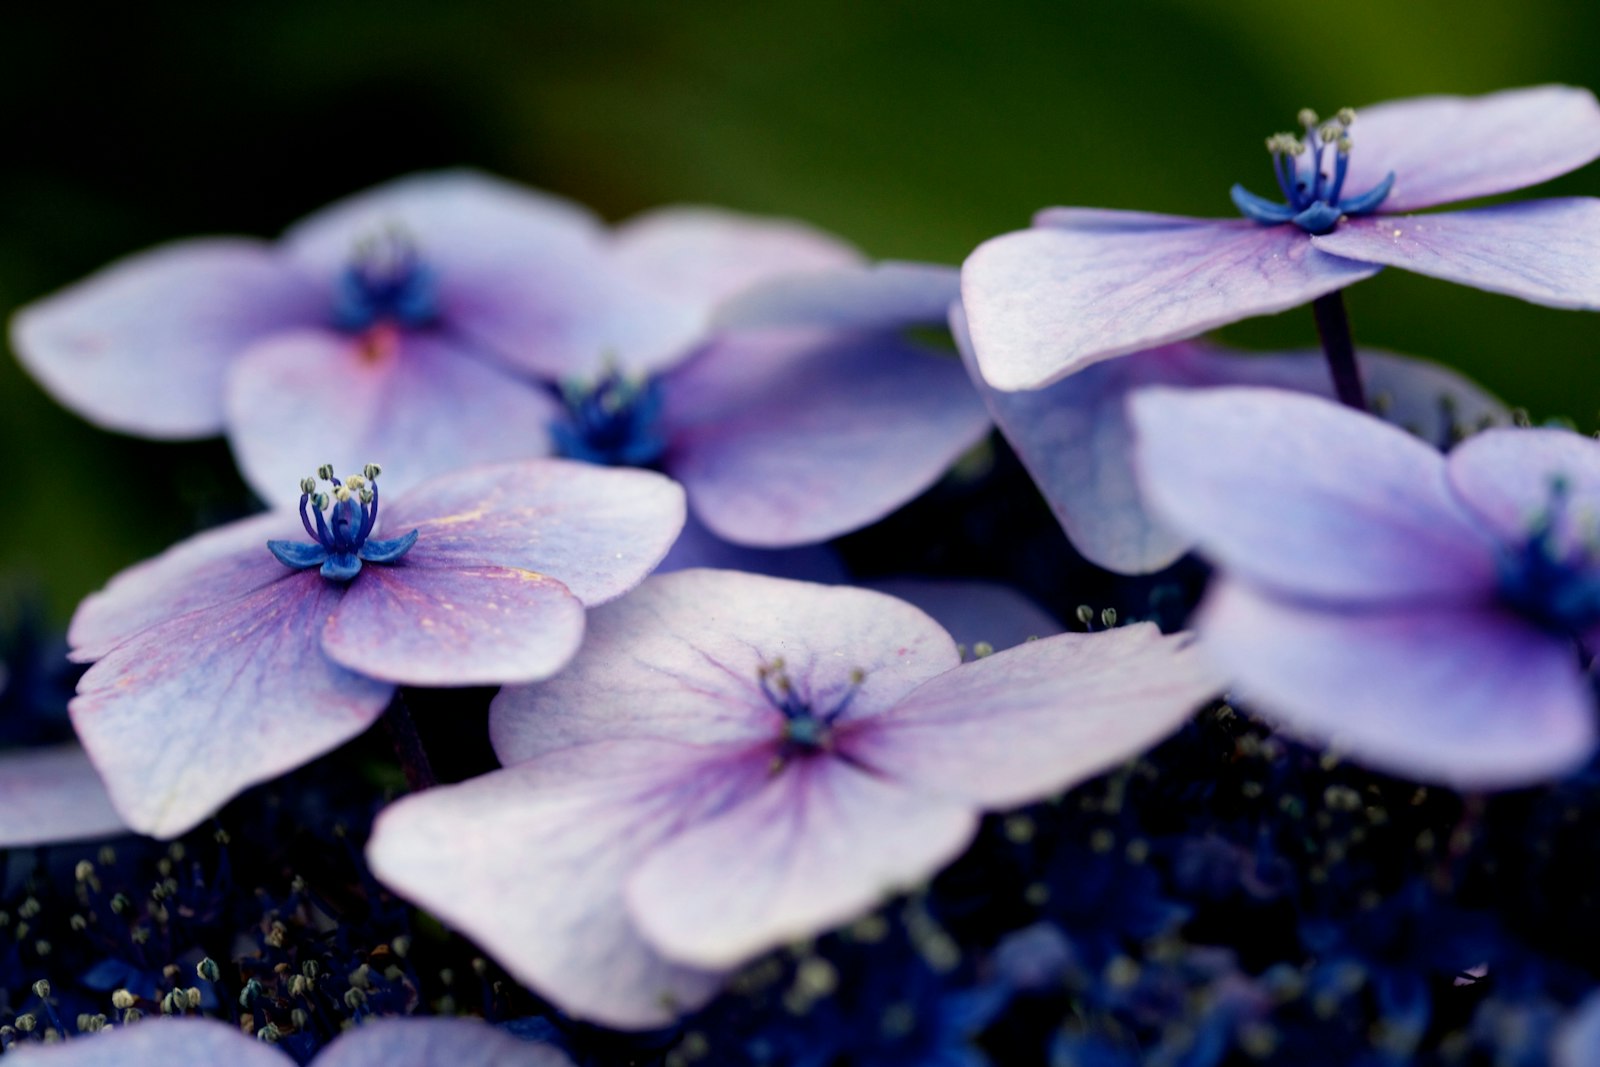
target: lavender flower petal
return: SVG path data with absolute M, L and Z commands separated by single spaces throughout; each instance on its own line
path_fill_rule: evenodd
M 1430 96 L 1398 100 L 1358 109 L 1345 190 L 1365 190 L 1393 171 L 1396 183 L 1381 208 L 1386 212 L 1400 212 L 1501 193 L 1537 184 L 1568 172 L 1600 156 L 1600 107 L 1589 90 L 1548 84 L 1473 97 Z
M 435 475 L 476 464 L 538 456 L 550 451 L 544 427 L 559 409 L 556 401 L 533 383 L 511 377 L 448 339 L 414 332 L 352 338 L 335 332 L 306 330 L 282 334 L 252 347 L 240 360 L 228 385 L 228 404 L 234 454 L 254 490 L 266 500 L 292 506 L 298 499 L 298 482 L 321 463 L 331 462 L 338 471 L 356 471 L 377 457 L 385 466 L 384 491 L 397 494 Z
M 1126 212 L 1054 212 L 1051 226 L 1002 235 L 981 245 L 963 265 L 961 292 L 982 377 L 999 390 L 1038 388 L 1108 358 L 1177 341 L 1238 320 L 1295 307 L 1377 273 L 1380 267 L 1318 252 L 1296 227 L 1263 227 L 1246 220 L 1193 220 Z M 1081 217 L 1088 225 L 1060 225 Z
M 343 591 L 313 571 L 302 571 L 254 592 L 152 625 L 112 649 L 86 673 L 70 706 L 74 726 L 104 780 L 117 809 L 132 828 L 152 836 L 171 837 L 189 829 L 242 789 L 298 766 L 364 730 L 382 712 L 394 687 L 347 671 L 329 661 L 319 648 L 323 625 Z
M 987 430 L 988 418 L 958 362 L 942 359 L 893 334 L 774 333 L 725 335 L 670 380 L 666 416 L 673 429 L 667 469 L 685 484 L 698 517 L 717 534 L 737 543 L 776 548 L 820 541 L 871 523 L 926 489 Z
M 437 686 L 485 685 L 539 680 L 557 672 L 576 652 L 584 633 L 584 606 L 558 581 L 545 575 L 503 567 L 432 568 L 400 565 L 364 568 L 359 581 L 352 582 L 324 629 L 322 650 L 336 662 L 362 674 L 398 684 Z
M 591 612 L 585 644 L 569 667 L 550 681 L 531 687 L 505 687 L 491 705 L 490 736 L 501 762 L 513 765 L 568 746 L 613 738 L 654 737 L 695 744 L 746 743 L 774 735 L 783 719 L 761 689 L 761 670 L 779 659 L 804 696 L 826 709 L 851 690 L 854 671 L 862 674 L 847 716 L 853 719 L 885 710 L 918 685 L 960 663 L 953 640 L 934 621 L 913 606 L 869 590 L 811 585 L 725 571 L 691 570 L 653 577 L 628 597 Z
M 839 329 L 896 329 L 944 321 L 948 307 L 959 298 L 959 270 L 941 265 L 891 261 L 783 277 L 755 286 L 724 303 L 716 315 L 716 326 L 728 329 L 785 327 L 821 327 Z
M 126 824 L 112 807 L 104 785 L 82 748 L 75 742 L 46 748 L 15 749 L 0 753 L 0 849 L 102 837 L 126 832 Z
M 550 459 L 476 467 L 437 478 L 394 500 L 385 498 L 379 525 L 383 531 L 396 534 L 418 528 L 420 538 L 404 559 L 408 567 L 457 569 L 478 566 L 507 567 L 544 574 L 561 582 L 583 603 L 591 606 L 619 596 L 633 587 L 663 558 L 684 521 L 683 490 L 670 480 L 650 471 L 602 468 L 569 461 Z
M 1197 623 L 1205 651 L 1237 684 L 1237 697 L 1296 732 L 1347 751 L 1368 765 L 1402 775 L 1472 789 L 1513 787 L 1549 779 L 1581 766 L 1595 748 L 1595 731 L 1589 688 L 1570 642 L 1544 632 L 1487 600 L 1477 609 L 1459 604 L 1387 605 L 1380 611 L 1334 611 L 1272 598 L 1226 578 L 1210 590 Z
M 1153 624 L 1143 623 L 1095 634 L 1063 634 L 1025 643 L 966 664 L 925 683 L 888 714 L 869 721 L 849 741 L 849 753 L 869 766 L 922 792 L 959 798 L 988 807 L 1016 806 L 1069 787 L 1140 753 L 1168 735 L 1221 689 L 1221 680 L 1194 647 L 1193 635 L 1162 636 Z
M 868 583 L 870 588 L 910 603 L 926 612 L 960 644 L 970 650 L 981 642 L 997 649 L 1008 648 L 1034 638 L 1046 637 L 1062 632 L 1060 623 L 1028 598 L 1010 587 L 988 582 L 900 577 Z
M 266 244 L 241 238 L 187 240 L 128 257 L 65 289 L 21 309 L 11 321 L 11 345 L 23 365 L 56 398 L 97 425 L 152 438 L 191 438 L 218 434 L 224 426 L 223 381 L 234 356 L 259 338 L 318 317 L 325 301 L 313 281 L 277 258 Z
M 1242 387 L 1187 392 L 1155 387 L 1133 396 L 1129 405 L 1138 437 L 1137 465 L 1148 504 L 1171 526 L 1196 538 L 1202 552 L 1225 569 L 1278 590 L 1350 604 L 1420 600 L 1461 602 L 1490 595 L 1496 582 L 1493 543 L 1462 511 L 1445 481 L 1442 457 L 1430 446 L 1393 427 L 1324 400 L 1285 391 Z
M 760 787 L 767 767 L 700 747 L 653 741 L 626 741 L 574 747 L 458 785 L 438 788 L 402 799 L 379 815 L 366 855 L 375 874 L 391 888 L 472 937 L 511 972 L 571 1014 L 618 1028 L 661 1026 L 710 999 L 722 981 L 720 974 L 670 963 L 638 935 L 623 905 L 622 885 L 641 859 L 685 827 Z
M 396 1017 L 373 1019 L 344 1032 L 314 1058 L 314 1067 L 374 1067 L 381 1064 L 405 1065 L 412 1064 L 427 1067 L 572 1067 L 572 1060 L 557 1047 L 522 1040 L 474 1018 Z
M 1593 541 L 1594 502 L 1600 501 L 1600 443 L 1588 436 L 1557 429 L 1506 429 L 1484 432 L 1462 443 L 1448 458 L 1446 468 L 1449 484 L 1468 508 L 1508 545 L 1524 542 L 1552 503 L 1553 480 L 1559 479 L 1574 502 L 1571 519 L 1551 531 L 1561 555 L 1584 552 Z
M 926 794 L 830 757 L 796 760 L 765 782 L 761 790 L 714 817 L 697 822 L 646 858 L 629 879 L 624 898 L 641 933 L 672 960 L 708 968 L 730 968 L 760 952 L 851 919 L 880 900 L 930 875 L 960 853 L 977 829 L 977 813 L 965 803 Z
M 156 1018 L 129 1025 L 109 1027 L 103 1032 L 53 1044 L 18 1042 L 6 1052 L 20 1063 L 36 1063 L 59 1067 L 166 1067 L 172 1063 L 227 1064 L 231 1067 L 292 1067 L 294 1061 L 283 1052 L 262 1041 L 247 1036 L 235 1026 L 207 1018 Z
M 1569 198 L 1529 201 L 1464 211 L 1412 216 L 1391 216 L 1348 220 L 1331 233 L 1309 239 L 1319 250 L 1365 262 L 1388 265 L 1553 307 L 1600 310 L 1600 198 Z

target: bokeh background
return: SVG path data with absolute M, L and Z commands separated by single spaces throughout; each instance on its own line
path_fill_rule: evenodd
M 0 21 L 0 305 L 9 310 L 129 252 L 178 237 L 209 233 L 271 234 L 329 200 L 412 169 L 472 165 L 585 201 L 611 219 L 669 202 L 701 202 L 810 220 L 879 256 L 958 262 L 983 238 L 1024 225 L 1034 209 L 1059 203 L 1229 215 L 1229 185 L 1273 186 L 1262 141 L 1306 105 L 1322 110 L 1433 91 L 1473 93 L 1548 81 L 1600 86 L 1600 6 L 1567 0 L 1348 0 L 1332 7 L 1265 0 L 1124 0 L 1116 5 L 1055 0 L 683 0 L 675 3 L 509 0 L 279 0 L 271 4 L 164 3 L 90 8 L 62 1 L 13 8 Z M 249 504 L 220 443 L 156 444 L 99 432 L 57 407 L 6 357 L 0 360 L 0 459 L 4 459 L 0 582 L 28 576 L 56 621 L 117 569 Z M 1450 362 L 1539 419 L 1563 415 L 1589 431 L 1600 421 L 1600 316 L 1552 311 L 1392 271 L 1352 289 L 1348 297 L 1358 341 Z M 1315 343 L 1307 310 L 1232 328 L 1226 339 L 1257 348 Z M 1592 167 L 1545 187 L 1549 193 L 1600 193 L 1600 168 Z

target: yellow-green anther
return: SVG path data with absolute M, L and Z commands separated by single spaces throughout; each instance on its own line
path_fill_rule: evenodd
M 1343 137 L 1345 130 L 1343 126 L 1336 121 L 1331 121 L 1321 125 L 1317 132 L 1319 140 L 1324 144 L 1331 144 Z
M 51 993 L 51 986 L 48 980 L 41 979 L 33 983 L 32 990 L 34 995 L 41 999 L 48 999 Z
M 317 476 L 322 480 L 327 481 L 331 481 L 334 476 L 334 469 L 332 463 L 327 463 L 320 466 L 317 471 Z
M 1353 147 L 1353 143 L 1351 139 L 1348 135 L 1342 135 L 1337 141 L 1337 150 L 1340 155 L 1348 155 Z
M 308 477 L 301 479 L 299 484 L 303 494 L 310 494 L 316 491 L 317 481 L 313 478 Z
M 1356 113 L 1353 108 L 1343 107 L 1337 113 L 1337 119 L 1343 126 L 1348 127 L 1354 124 L 1356 117 Z
M 359 492 L 359 499 L 362 504 L 370 505 L 373 502 L 374 496 L 372 489 L 364 486 Z
M 341 485 L 334 488 L 333 492 L 333 496 L 335 500 L 342 503 L 350 500 L 353 494 L 348 486 Z
M 1297 115 L 1297 120 L 1300 125 L 1309 131 L 1318 125 L 1319 117 L 1314 110 L 1307 108 L 1302 108 Z
M 363 468 L 363 475 L 369 480 L 376 480 L 381 473 L 381 466 L 376 463 L 367 463 Z
M 211 957 L 205 957 L 196 966 L 196 973 L 200 979 L 213 983 L 220 980 L 220 967 Z
M 312 506 L 319 511 L 327 511 L 331 503 L 326 493 L 318 492 L 311 495 L 311 500 Z
M 344 480 L 344 484 L 350 491 L 357 492 L 367 485 L 368 480 L 360 474 L 353 475 Z

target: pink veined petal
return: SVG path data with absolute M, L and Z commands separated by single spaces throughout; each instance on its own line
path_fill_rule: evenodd
M 573 1067 L 571 1059 L 557 1047 L 520 1039 L 480 1020 L 466 1017 L 382 1017 L 371 1019 L 343 1032 L 313 1059 L 314 1067 L 375 1067 L 381 1065 L 432 1067 Z
M 206 238 L 178 242 L 120 260 L 84 280 L 22 308 L 11 320 L 11 343 L 21 363 L 60 402 L 101 427 L 142 436 L 179 439 L 209 436 L 222 431 L 224 378 L 235 357 L 253 342 L 283 330 L 321 323 L 330 313 L 331 297 L 264 243 L 244 238 Z
M 1400 212 L 1525 188 L 1564 174 L 1600 156 L 1600 106 L 1588 90 L 1558 84 L 1502 91 L 1477 97 L 1429 96 L 1392 101 L 1357 110 L 1357 122 L 1349 129 L 1353 145 L 1344 193 L 1354 196 L 1378 184 L 1392 171 L 1396 180 L 1380 211 Z
M 1197 651 L 1191 634 L 1164 636 L 1151 624 L 1143 623 L 1094 634 L 1062 634 L 1026 643 L 965 664 L 924 684 L 886 715 L 865 723 L 840 744 L 842 751 L 908 786 L 990 808 L 1017 806 L 1066 789 L 1135 756 L 1171 734 L 1222 687 L 1222 680 Z
M 693 568 L 711 568 L 741 571 L 830 584 L 841 584 L 849 581 L 849 574 L 838 554 L 826 545 L 812 545 L 781 549 L 765 549 L 733 544 L 716 536 L 691 513 L 687 517 L 682 532 L 654 573 L 662 573 Z
M 1241 319 L 1287 310 L 1375 274 L 1380 267 L 1320 253 L 1301 230 L 1291 225 L 1262 226 L 1244 219 L 1191 220 L 1092 211 L 1088 226 L 1062 226 L 1057 220 L 1074 216 L 1054 212 L 1049 226 L 1003 235 L 981 245 L 962 266 L 962 298 L 982 376 L 995 388 L 1010 391 L 1045 386 L 1101 360 L 1181 340 Z
M 433 476 L 474 464 L 541 456 L 551 450 L 547 428 L 560 406 L 536 383 L 508 375 L 447 338 L 412 332 L 379 332 L 360 339 L 332 331 L 299 331 L 269 339 L 249 349 L 237 364 L 228 386 L 229 434 L 234 453 L 247 480 L 262 498 L 290 507 L 299 503 L 299 481 L 327 462 L 342 476 L 359 472 L 368 461 L 383 466 L 382 492 L 396 494 Z
M 575 203 L 472 171 L 456 170 L 409 175 L 339 201 L 298 223 L 283 238 L 287 251 L 330 286 L 349 263 L 359 242 L 393 233 L 409 241 L 437 278 L 440 318 L 447 329 L 464 334 L 510 366 L 548 377 L 594 374 L 609 356 L 628 368 L 653 366 L 672 360 L 697 336 L 700 324 L 693 315 L 626 276 L 612 258 L 599 219 Z
M 1564 198 L 1521 202 L 1463 211 L 1411 216 L 1382 216 L 1346 221 L 1330 234 L 1311 238 L 1316 247 L 1337 256 L 1395 267 L 1556 308 L 1600 310 L 1600 198 Z
M 111 651 L 86 672 L 69 707 L 74 727 L 106 784 L 116 808 L 135 831 L 170 838 L 190 829 L 243 789 L 306 763 L 361 732 L 381 714 L 394 687 L 347 671 L 328 660 L 319 649 L 322 627 L 343 591 L 311 569 L 239 598 L 149 627 Z
M 972 838 L 979 819 L 970 805 L 875 776 L 834 757 L 824 755 L 796 760 L 768 779 L 758 793 L 690 827 L 652 851 L 628 880 L 625 893 L 628 909 L 643 936 L 671 959 L 706 968 L 731 968 L 769 948 L 826 930 L 857 916 L 888 896 L 918 884 L 957 856 Z
M 822 541 L 876 521 L 932 485 L 957 458 L 985 434 L 990 421 L 960 365 L 890 333 L 817 335 L 811 334 L 726 334 L 670 380 L 665 418 L 671 430 L 665 467 L 684 484 L 697 516 L 716 534 L 738 543 L 764 547 L 783 547 Z
M 16 749 L 0 752 L 0 849 L 102 837 L 126 832 L 127 826 L 113 808 L 104 785 L 80 744 L 69 743 L 43 748 Z
M 272 556 L 265 544 L 272 539 L 303 539 L 305 534 L 298 518 L 282 511 L 250 517 L 191 537 L 155 557 L 120 572 L 101 590 L 79 604 L 69 627 L 70 658 L 76 662 L 91 662 L 147 627 L 193 611 L 222 604 L 290 576 L 292 572 Z
M 1443 455 L 1403 431 L 1320 398 L 1281 390 L 1239 387 L 1186 391 L 1157 387 L 1139 392 L 1128 402 L 1138 438 L 1137 464 L 1147 503 L 1164 522 L 1195 539 L 1200 551 L 1228 572 L 1287 593 L 1349 604 L 1481 600 L 1497 584 L 1495 545 L 1456 501 L 1445 480 Z
M 1493 429 L 1466 440 L 1449 455 L 1446 466 L 1449 483 L 1463 503 L 1509 546 L 1523 543 L 1551 505 L 1553 482 L 1559 479 L 1566 487 L 1569 498 L 1566 521 L 1553 531 L 1558 546 L 1566 553 L 1586 553 L 1592 541 L 1595 520 L 1600 519 L 1600 443 L 1593 438 L 1563 429 Z
M 578 655 L 565 671 L 539 686 L 503 688 L 491 707 L 490 736 L 501 762 L 512 765 L 563 747 L 611 738 L 650 737 L 699 744 L 776 739 L 783 719 L 760 689 L 760 670 L 780 659 L 798 694 L 822 713 L 832 708 L 853 688 L 852 673 L 863 672 L 845 719 L 852 720 L 884 711 L 919 684 L 960 662 L 951 637 L 918 608 L 879 593 L 849 587 L 825 586 L 728 571 L 690 570 L 652 577 L 628 597 L 589 613 L 589 631 Z
M 602 603 L 634 588 L 665 555 L 684 522 L 684 491 L 672 480 L 650 471 L 595 466 L 566 460 L 542 459 L 474 467 L 435 478 L 398 498 L 382 498 L 377 537 L 397 537 L 417 528 L 419 540 L 405 557 L 406 566 L 453 569 L 482 566 L 532 571 L 558 580 L 587 607 Z
M 743 291 L 781 276 L 857 266 L 862 254 L 842 240 L 799 221 L 753 216 L 711 207 L 675 206 L 648 211 L 619 224 L 612 240 L 618 262 L 633 278 L 693 310 L 704 321 L 717 305 Z
M 103 1032 L 81 1035 L 69 1041 L 50 1044 L 17 1041 L 6 1052 L 7 1057 L 15 1057 L 17 1063 L 36 1063 L 54 1067 L 167 1067 L 172 1064 L 227 1064 L 231 1067 L 290 1067 L 295 1062 L 279 1049 L 245 1034 L 235 1026 L 205 1017 L 156 1017 L 141 1020 L 137 1025 L 108 1026 Z
M 670 963 L 639 936 L 623 905 L 622 886 L 630 873 L 654 848 L 670 848 L 673 836 L 759 787 L 767 774 L 766 762 L 717 749 L 652 741 L 628 741 L 579 746 L 460 784 L 432 789 L 397 801 L 378 817 L 366 854 L 373 871 L 386 885 L 469 936 L 512 973 L 567 1012 L 612 1027 L 635 1029 L 664 1025 L 709 1000 L 722 983 L 721 973 Z
M 581 642 L 584 630 L 584 606 L 558 580 L 528 571 L 497 567 L 428 568 L 408 566 L 404 559 L 393 565 L 369 564 L 352 580 L 323 632 L 322 649 L 336 662 L 362 674 L 405 685 L 456 686 L 529 682 L 551 676 L 569 661 Z
M 891 261 L 777 278 L 747 290 L 722 305 L 715 318 L 718 328 L 818 327 L 836 329 L 895 329 L 942 322 L 950 305 L 959 298 L 959 269 L 942 265 Z
M 1277 599 L 1224 579 L 1209 591 L 1197 623 L 1205 651 L 1236 683 L 1235 697 L 1298 733 L 1330 744 L 1362 762 L 1388 772 L 1465 789 L 1511 788 L 1556 778 L 1586 763 L 1596 743 L 1592 698 L 1572 642 L 1543 632 L 1493 604 L 1408 606 L 1330 610 Z
M 925 579 L 907 576 L 869 582 L 870 588 L 913 604 L 930 615 L 961 645 L 971 649 L 980 643 L 986 643 L 996 649 L 1008 648 L 1034 638 L 1049 637 L 1062 631 L 1060 623 L 1026 596 L 1008 586 L 981 581 Z

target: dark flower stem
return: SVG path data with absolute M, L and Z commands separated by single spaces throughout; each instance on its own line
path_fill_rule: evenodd
M 397 690 L 383 717 L 383 723 L 411 792 L 426 790 L 438 784 L 425 749 L 401 689 Z
M 1346 405 L 1364 412 L 1368 410 L 1365 394 L 1357 361 L 1347 312 L 1339 290 L 1314 299 L 1312 308 L 1320 340 L 1328 361 L 1337 398 Z

